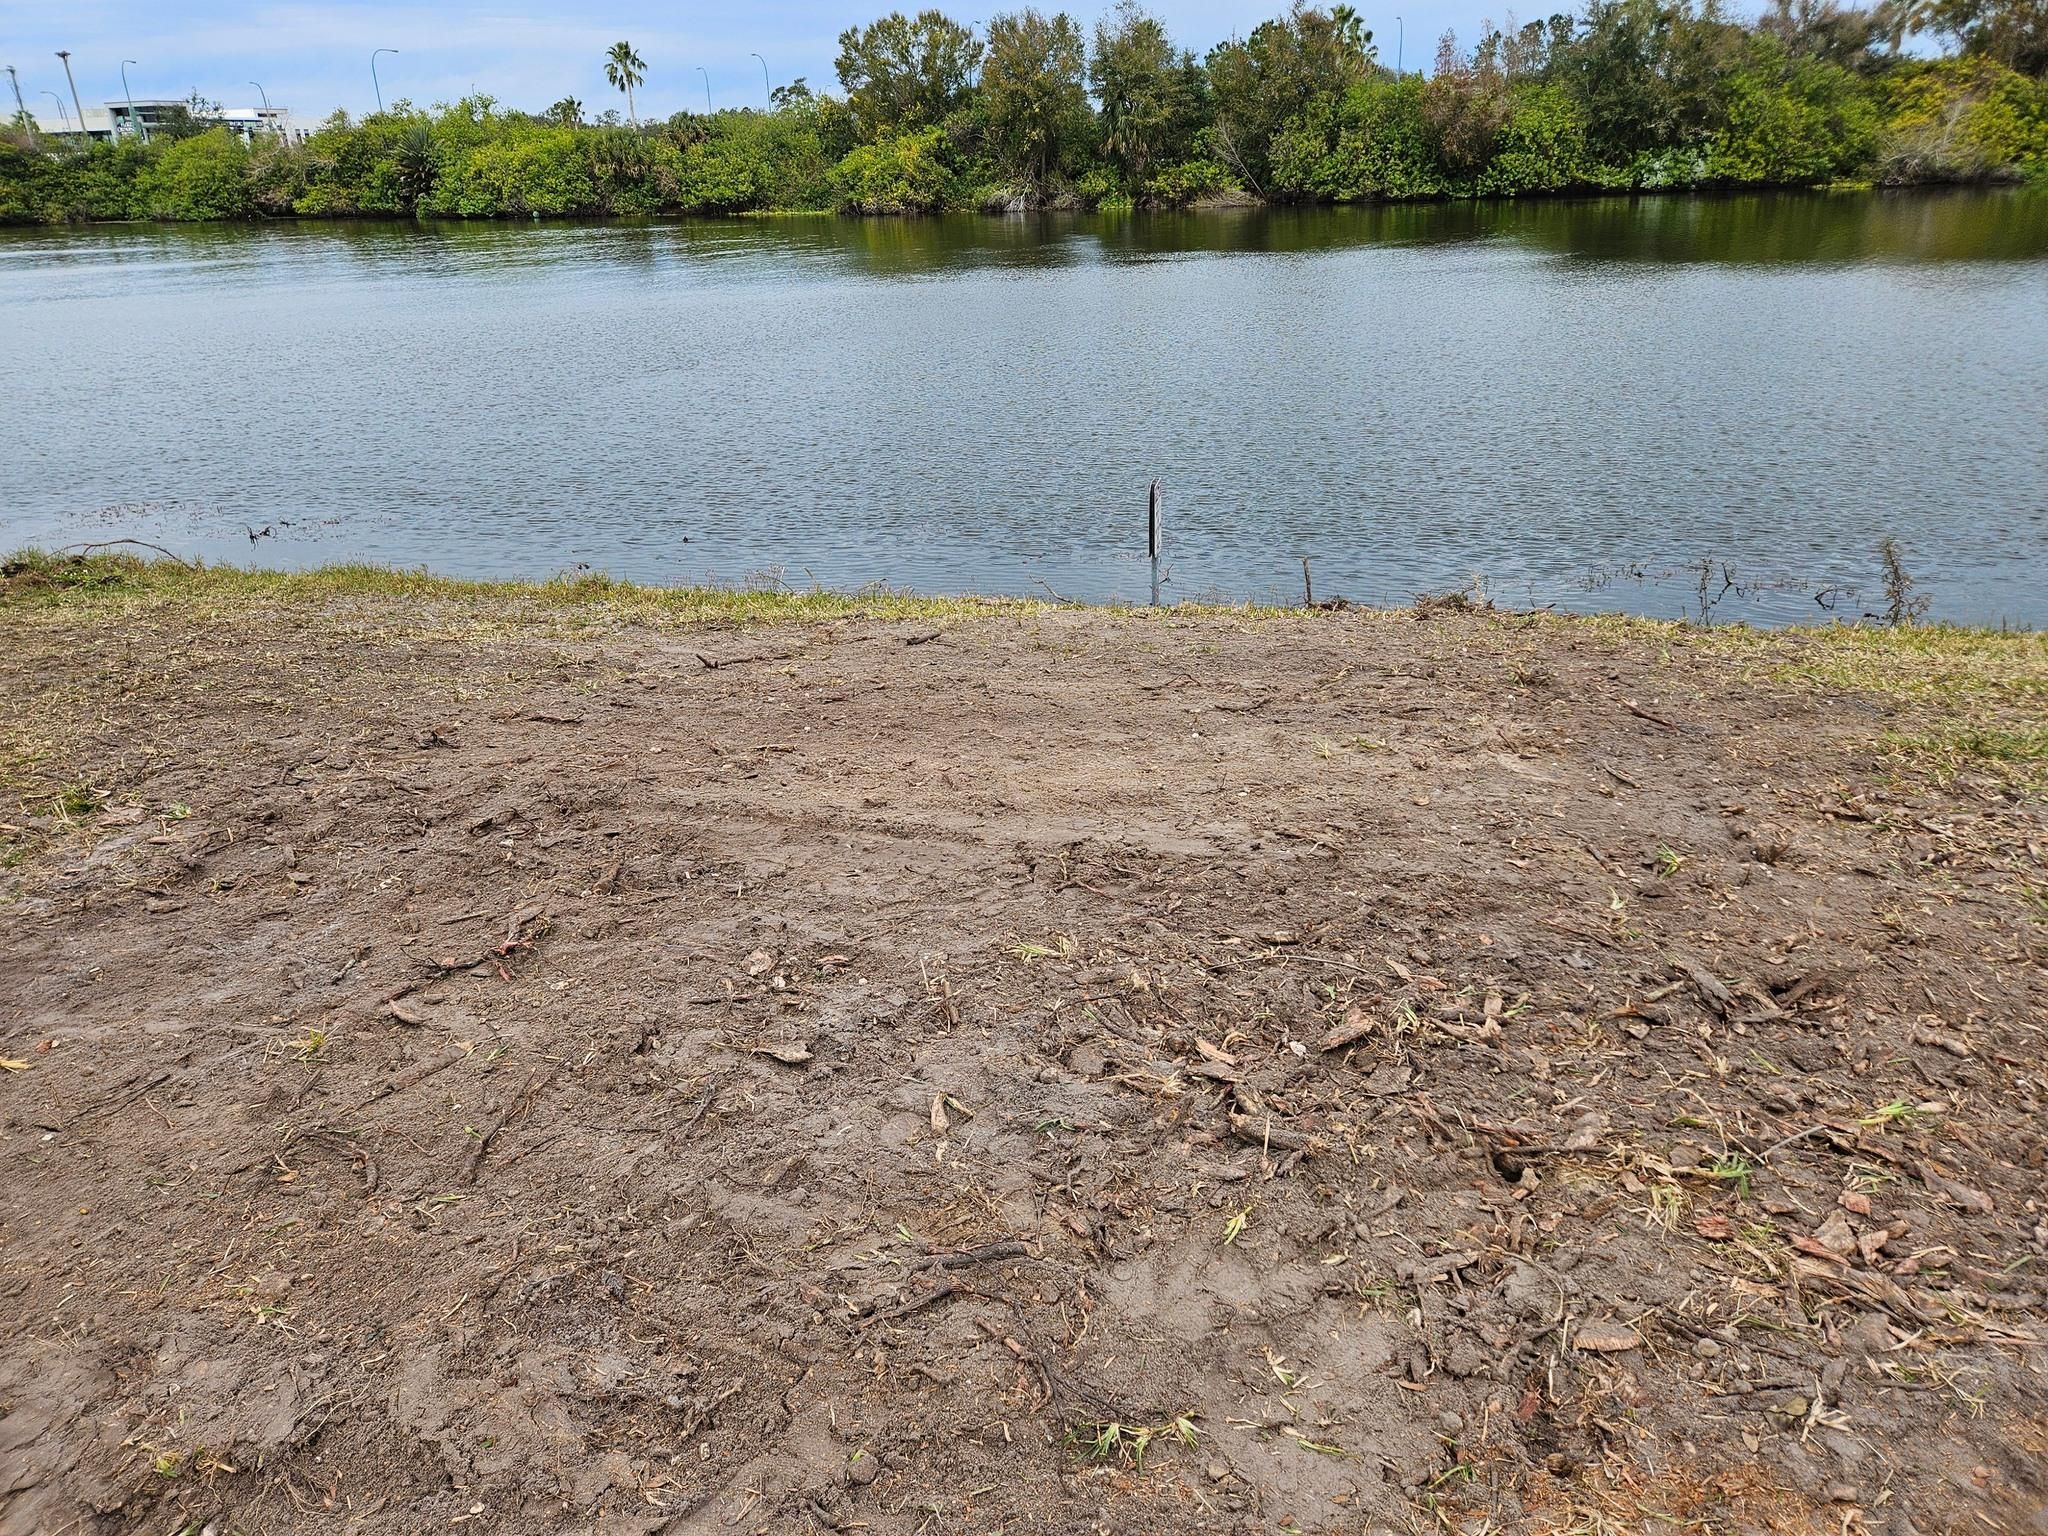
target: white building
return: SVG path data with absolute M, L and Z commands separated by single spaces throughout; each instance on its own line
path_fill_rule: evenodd
M 188 100 L 135 99 L 131 122 L 130 103 L 124 98 L 99 107 L 85 108 L 84 135 L 95 141 L 106 141 L 160 126 L 175 109 L 192 110 Z M 281 138 L 290 143 L 304 142 L 310 130 L 294 121 L 287 107 L 227 107 L 193 114 L 203 124 L 224 126 L 248 143 L 263 138 Z M 46 112 L 33 115 L 38 134 L 54 139 L 77 138 L 81 126 L 67 114 L 56 116 Z

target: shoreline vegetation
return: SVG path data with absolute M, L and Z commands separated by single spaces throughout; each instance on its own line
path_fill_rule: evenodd
M 854 590 L 765 584 L 661 586 L 585 571 L 540 579 L 450 577 L 415 568 L 346 562 L 297 569 L 198 563 L 157 550 L 155 558 L 98 547 L 78 552 L 24 548 L 0 558 L 0 608 L 42 605 L 121 607 L 177 605 L 221 613 L 237 605 L 315 605 L 356 599 L 424 603 L 486 611 L 670 627 L 840 620 L 849 617 L 903 620 L 942 620 L 994 614 L 1027 617 L 1063 610 L 1139 619 L 1225 615 L 1253 618 L 1314 617 L 1320 613 L 1471 612 L 1638 629 L 1645 634 L 1690 630 L 1766 636 L 1895 635 L 1907 649 L 1983 640 L 2037 653 L 2048 666 L 2048 632 L 1926 619 L 1927 600 L 1893 551 L 1887 556 L 1883 611 L 1807 624 L 1756 624 L 1691 617 L 1661 618 L 1620 612 L 1501 607 L 1479 587 L 1418 595 L 1408 607 L 1345 601 L 1283 603 L 1176 600 L 1155 608 L 1141 603 L 1100 603 L 1053 596 L 977 594 L 933 595 L 882 587 Z
M 302 143 L 242 139 L 207 121 L 204 101 L 140 139 L 79 146 L 19 119 L 0 135 L 0 223 L 356 217 L 499 219 L 814 212 L 874 214 L 1446 200 L 1595 193 L 2048 182 L 2048 31 L 2030 0 L 1891 0 L 1864 11 L 1817 0 L 1781 0 L 1752 24 L 1729 20 L 1711 0 L 1592 0 L 1582 15 L 1487 29 L 1469 50 L 1446 33 L 1428 75 L 1388 68 L 1379 43 L 1351 6 L 1295 8 L 1199 55 L 1176 44 L 1159 20 L 1129 1 L 1091 26 L 1029 8 L 995 16 L 980 31 L 935 11 L 889 15 L 841 34 L 836 95 L 798 80 L 772 90 L 772 105 L 638 120 L 631 93 L 652 66 L 623 42 L 607 58 L 629 118 L 567 97 L 539 113 L 511 109 L 486 94 L 421 109 L 405 101 L 360 120 L 338 111 Z M 1904 57 L 1902 41 L 1924 29 L 1956 44 L 1954 56 Z

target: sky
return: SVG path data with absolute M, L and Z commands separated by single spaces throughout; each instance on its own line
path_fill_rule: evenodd
M 380 46 L 400 50 L 376 61 L 386 103 L 405 97 L 422 106 L 482 91 L 510 107 L 537 110 L 573 94 L 591 115 L 624 101 L 603 79 L 603 53 L 616 39 L 630 39 L 649 67 L 635 101 L 645 118 L 704 108 L 706 79 L 715 107 L 764 105 L 761 53 L 776 84 L 805 76 L 813 87 L 836 86 L 832 65 L 838 33 L 897 6 L 915 10 L 906 0 L 763 0 L 723 7 L 616 0 L 595 7 L 568 0 L 472 0 L 435 4 L 380 0 L 0 0 L 0 65 L 16 65 L 24 98 L 38 115 L 55 111 L 44 90 L 69 97 L 56 49 L 71 49 L 79 96 L 91 107 L 123 96 L 120 61 L 131 58 L 127 80 L 137 99 L 201 96 L 233 107 L 257 104 L 255 83 L 302 120 L 319 120 L 339 106 L 359 115 L 375 106 L 369 55 Z M 1200 51 L 1275 14 L 1285 0 L 1151 0 L 1179 44 Z M 1504 15 L 1485 0 L 1394 0 L 1402 6 L 1402 61 L 1412 70 L 1426 65 L 1445 26 L 1470 40 L 1484 17 Z M 1395 10 L 1361 5 L 1388 64 L 1396 62 Z M 1009 0 L 960 0 L 941 8 L 970 23 L 1010 7 Z M 1065 7 L 1089 26 L 1111 0 L 1068 0 Z M 1554 2 L 1524 6 L 1523 21 L 1564 7 Z

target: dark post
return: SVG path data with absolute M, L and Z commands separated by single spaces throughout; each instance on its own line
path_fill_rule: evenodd
M 1150 484 L 1148 516 L 1148 545 L 1151 568 L 1150 600 L 1153 607 L 1161 606 L 1161 584 L 1160 565 L 1162 549 L 1161 499 L 1159 482 L 1155 480 Z
M 1310 608 L 1315 607 L 1309 558 L 1304 556 L 1301 562 L 1304 586 L 1304 606 Z

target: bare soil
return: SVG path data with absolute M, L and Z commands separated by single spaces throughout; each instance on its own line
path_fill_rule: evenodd
M 1068 611 L 693 628 L 545 622 L 375 599 L 217 609 L 0 607 L 0 706 L 15 764 L 0 885 L 0 1532 L 670 1532 L 2048 1531 L 2044 805 L 2001 772 L 1914 754 L 1968 699 L 2038 725 L 2044 652 L 2014 640 L 1986 693 L 1970 663 L 1828 640 L 1454 611 L 1154 618 Z

